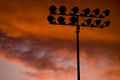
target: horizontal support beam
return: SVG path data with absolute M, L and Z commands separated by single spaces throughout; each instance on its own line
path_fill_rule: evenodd
M 76 16 L 83 17 L 94 18 L 101 18 L 101 19 L 106 17 L 100 17 L 100 14 L 98 17 L 96 16 L 82 16 L 77 14 L 73 15 L 75 14 L 49 14 L 51 15 L 55 16 L 53 15 L 64 16 Z
M 89 26 L 85 25 L 77 25 L 65 24 L 51 24 L 54 25 L 60 25 L 58 26 L 63 25 L 67 26 L 65 25 L 73 26 L 79 26 L 84 27 L 97 28 L 104 28 L 106 27 L 95 26 L 91 26 L 87 25 Z

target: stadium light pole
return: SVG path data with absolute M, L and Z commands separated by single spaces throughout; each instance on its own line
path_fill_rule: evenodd
M 110 20 L 106 21 L 102 23 L 101 20 L 106 17 L 109 16 L 109 11 L 110 13 L 109 9 L 107 9 L 102 12 L 101 13 L 99 8 L 97 8 L 91 11 L 89 8 L 83 9 L 79 15 L 78 11 L 79 13 L 79 9 L 78 7 L 74 7 L 72 8 L 70 13 L 68 14 L 66 14 L 66 10 L 67 10 L 65 6 L 60 6 L 59 9 L 59 13 L 57 13 L 57 9 L 56 6 L 52 5 L 51 5 L 49 9 L 50 13 L 50 14 L 47 18 L 50 24 L 59 25 L 65 25 L 76 26 L 76 39 L 77 43 L 76 41 L 77 45 L 76 43 L 77 49 L 77 80 L 80 80 L 80 58 L 79 49 L 80 51 L 79 44 L 79 39 L 80 27 L 85 27 L 100 28 L 104 28 L 109 26 L 110 24 Z M 65 20 L 64 16 L 66 16 L 70 17 L 69 20 L 69 22 L 65 22 Z M 81 17 L 86 19 L 81 23 L 79 25 L 79 18 L 82 18 Z M 57 21 L 55 17 L 58 16 Z M 94 19 L 94 20 L 91 19 L 95 18 Z

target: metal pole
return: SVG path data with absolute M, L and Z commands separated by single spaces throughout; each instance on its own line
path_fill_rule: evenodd
M 77 15 L 77 20 L 76 33 L 77 46 L 77 80 L 80 80 L 80 67 L 79 54 L 79 38 L 80 26 L 78 24 L 78 17 Z

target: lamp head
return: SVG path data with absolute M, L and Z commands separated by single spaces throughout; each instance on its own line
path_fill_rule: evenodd
M 50 5 L 49 12 L 50 10 L 50 14 L 57 14 L 56 11 L 57 10 L 56 6 L 52 5 L 51 7 Z
M 93 10 L 95 15 L 99 15 L 100 13 L 100 9 L 99 8 L 95 8 L 97 9 Z
M 105 16 L 109 16 L 109 12 L 110 13 L 109 9 L 107 9 L 105 11 L 104 10 Z
M 78 13 L 79 12 L 79 8 L 77 7 L 75 7 L 71 9 L 72 13 L 69 14 L 74 15 Z
M 68 20 L 70 20 L 70 23 L 68 24 L 75 25 L 77 21 L 77 18 L 76 17 L 72 17 Z
M 47 17 L 48 20 L 50 24 L 56 24 L 55 19 L 54 17 L 50 15 L 50 16 Z
M 109 20 L 105 22 L 104 23 L 104 24 L 107 28 L 110 24 L 110 20 Z
M 80 15 L 81 16 L 86 16 L 90 13 L 90 9 L 89 8 L 85 8 L 87 9 L 84 9 Z
M 62 15 L 65 15 L 66 13 L 66 7 L 64 6 L 60 6 L 59 11 L 61 12 L 58 14 Z
M 109 9 L 106 9 L 105 12 L 104 10 L 100 16 L 100 18 L 106 18 L 104 17 L 109 16 L 110 12 Z
M 99 19 L 95 21 L 96 26 L 99 26 L 101 22 L 101 20 Z
M 105 22 L 101 25 L 100 24 L 100 28 L 108 27 L 110 24 L 110 20 L 109 20 Z
M 89 16 L 90 17 L 95 17 L 99 15 L 100 13 L 100 9 L 99 8 L 95 8 L 97 9 L 93 10 Z
M 65 18 L 61 16 L 59 18 L 58 16 L 58 20 L 57 18 L 59 24 L 67 24 L 65 22 Z
M 93 19 L 88 19 L 86 20 L 85 21 L 85 22 L 87 26 L 91 24 L 92 20 Z

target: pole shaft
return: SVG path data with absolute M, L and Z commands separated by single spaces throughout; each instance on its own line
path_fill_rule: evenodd
M 78 24 L 78 17 L 77 15 L 77 20 L 76 33 L 77 46 L 77 80 L 80 80 L 80 62 L 79 59 L 80 61 L 79 56 L 79 38 L 80 26 Z

